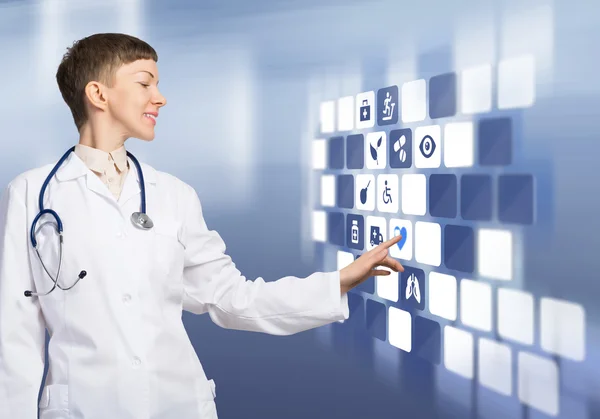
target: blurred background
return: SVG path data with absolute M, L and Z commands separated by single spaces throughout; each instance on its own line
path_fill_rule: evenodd
M 526 198 L 534 202 L 534 220 L 522 222 L 518 205 L 507 223 L 496 217 L 472 224 L 457 216 L 454 225 L 508 230 L 512 233 L 514 271 L 510 281 L 479 278 L 476 269 L 469 273 L 449 269 L 444 259 L 438 272 L 455 276 L 458 290 L 454 316 L 433 315 L 428 294 L 423 309 L 411 310 L 412 351 L 391 344 L 392 309 L 403 309 L 400 299 L 389 299 L 389 288 L 370 281 L 351 295 L 351 319 L 293 336 L 280 337 L 220 329 L 206 316 L 183 315 L 186 328 L 208 376 L 217 382 L 217 405 L 220 418 L 560 418 L 579 419 L 600 418 L 600 258 L 599 186 L 594 168 L 599 156 L 600 84 L 597 48 L 600 37 L 600 7 L 594 1 L 538 0 L 377 1 L 341 0 L 166 1 L 150 0 L 0 0 L 1 102 L 0 184 L 4 186 L 20 172 L 53 162 L 78 141 L 76 129 L 56 85 L 55 74 L 62 55 L 75 40 L 97 32 L 124 32 L 146 39 L 159 53 L 160 86 L 169 103 L 161 112 L 152 144 L 130 139 L 125 146 L 140 159 L 195 186 L 202 201 L 207 225 L 221 234 L 236 265 L 248 279 L 275 280 L 285 275 L 306 276 L 313 272 L 339 269 L 340 263 L 361 253 L 327 236 L 315 235 L 314 212 L 362 213 L 322 205 L 322 174 L 378 173 L 330 165 L 315 167 L 314 142 L 381 128 L 339 130 L 339 121 L 323 115 L 324 103 L 340 104 L 337 99 L 396 85 L 401 93 L 405 83 L 433 77 L 454 72 L 460 81 L 466 69 L 488 64 L 493 70 L 491 103 L 465 117 L 458 93 L 456 114 L 438 123 L 506 117 L 512 121 L 511 163 L 482 167 L 478 153 L 472 168 L 442 172 L 459 176 L 473 172 L 499 179 L 504 174 L 531 174 L 534 187 Z M 523 55 L 535 65 L 507 73 L 514 106 L 499 110 L 497 79 L 499 64 Z M 487 286 L 490 304 L 464 305 L 461 295 L 465 278 Z M 405 124 L 402 117 L 389 129 L 433 124 L 430 113 L 418 123 Z M 445 235 L 448 220 L 438 221 L 428 213 L 411 221 L 439 222 Z M 432 267 L 413 260 L 405 264 L 429 274 Z M 498 326 L 500 309 L 511 312 L 503 331 Z M 500 298 L 500 288 L 518 291 L 517 298 Z M 429 180 L 436 171 L 410 169 L 410 173 L 426 173 Z M 477 321 L 482 315 L 491 319 L 486 327 Z M 423 294 L 433 291 L 424 283 Z

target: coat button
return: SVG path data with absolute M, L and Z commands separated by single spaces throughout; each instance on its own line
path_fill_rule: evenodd
M 122 298 L 122 299 L 124 303 L 128 303 L 131 299 L 131 295 L 129 294 L 124 294 Z
M 138 357 L 134 357 L 132 361 L 132 365 L 135 367 L 137 367 L 141 365 L 141 361 Z

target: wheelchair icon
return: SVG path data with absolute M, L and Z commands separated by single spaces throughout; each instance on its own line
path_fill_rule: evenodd
M 387 180 L 384 181 L 385 186 L 383 194 L 383 202 L 386 204 L 388 204 L 392 202 L 392 198 L 390 193 L 388 192 L 392 189 L 387 186 Z

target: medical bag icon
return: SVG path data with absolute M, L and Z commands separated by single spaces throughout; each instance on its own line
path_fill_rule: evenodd
M 362 105 L 359 110 L 360 114 L 360 120 L 361 122 L 370 120 L 371 111 L 371 107 L 369 104 L 367 99 L 362 100 Z
M 383 240 L 383 236 L 380 232 L 380 227 L 378 226 L 371 226 L 370 237 L 370 243 L 372 246 L 376 246 L 380 244 Z

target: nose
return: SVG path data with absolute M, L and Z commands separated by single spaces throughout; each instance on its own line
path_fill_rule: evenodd
M 154 95 L 152 102 L 157 106 L 160 107 L 166 106 L 167 102 L 166 98 L 162 95 L 158 89 L 156 91 L 155 97 Z

